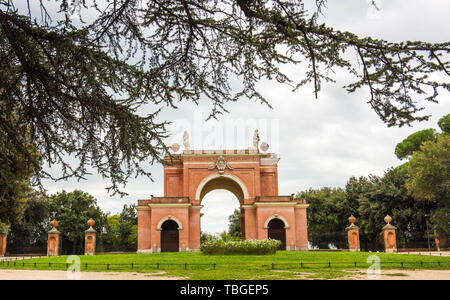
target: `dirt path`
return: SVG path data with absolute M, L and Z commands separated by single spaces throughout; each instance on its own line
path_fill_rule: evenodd
M 128 272 L 80 272 L 80 280 L 172 280 L 185 279 L 179 277 L 165 276 L 165 272 L 146 273 Z M 70 279 L 66 271 L 52 271 L 30 270 L 0 270 L 0 280 L 66 280 Z
M 379 280 L 450 280 L 450 270 L 383 270 L 381 276 L 378 278 L 369 278 L 365 272 L 361 272 L 349 271 L 349 275 L 339 279 L 362 280 L 372 279 Z M 173 280 L 184 279 L 184 278 L 169 276 L 165 276 L 166 272 L 147 273 L 125 272 L 80 272 L 80 280 Z M 0 270 L 0 280 L 68 280 L 67 271 L 52 271 L 30 270 Z
M 450 280 L 450 270 L 382 270 L 380 277 L 368 277 L 366 273 L 360 272 L 357 274 L 353 274 L 341 279 L 365 280 L 369 279 L 372 280 Z M 354 273 L 354 271 L 350 271 L 348 272 Z

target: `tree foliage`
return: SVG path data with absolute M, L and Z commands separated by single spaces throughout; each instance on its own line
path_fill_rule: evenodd
M 412 155 L 413 152 L 419 150 L 423 142 L 430 141 L 436 141 L 437 132 L 433 129 L 424 129 L 426 130 L 421 130 L 414 133 L 410 135 L 401 142 L 396 145 L 395 152 L 397 158 L 402 159 L 407 158 Z
M 423 143 L 419 151 L 414 152 L 410 160 L 410 166 L 409 168 L 411 179 L 407 184 L 408 190 L 417 200 L 424 200 L 439 199 L 443 205 L 450 206 L 450 196 L 449 192 L 450 182 L 450 135 L 444 135 L 439 137 L 436 142 L 427 142 Z
M 439 133 L 432 129 L 427 129 L 418 131 L 410 135 L 401 142 L 396 145 L 395 152 L 397 158 L 402 159 L 408 158 L 412 155 L 414 151 L 418 151 L 423 143 L 427 141 L 436 141 L 437 137 L 441 135 L 446 135 L 450 133 L 450 114 L 448 114 L 439 119 L 438 124 L 443 133 Z
M 31 177 L 35 170 L 35 166 L 40 164 L 40 158 L 34 145 L 31 140 L 28 127 L 24 125 L 17 111 L 13 110 L 8 113 L 0 110 L 1 118 L 9 121 L 9 125 L 13 126 L 18 135 L 11 139 L 0 124 L 0 221 L 9 224 L 19 223 L 23 215 L 28 197 L 33 192 L 30 183 Z M 17 140 L 20 140 L 20 148 L 16 144 Z M 21 147 L 25 147 L 25 153 L 21 151 Z M 4 104 L 0 103 L 0 109 Z
M 388 169 L 382 177 L 371 175 L 366 178 L 364 177 L 359 180 L 362 185 L 361 192 L 358 198 L 358 211 L 361 241 L 362 247 L 373 250 L 382 249 L 382 245 L 380 235 L 381 229 L 385 224 L 384 217 L 389 214 L 393 219 L 392 224 L 397 227 L 397 231 L 398 247 L 404 247 L 408 248 L 423 247 L 426 245 L 425 239 L 426 231 L 425 214 L 435 207 L 435 203 L 428 201 L 418 202 L 412 197 L 408 195 L 405 184 L 408 179 L 408 172 L 406 168 L 402 167 Z
M 438 124 L 440 128 L 444 134 L 450 134 L 450 114 L 447 114 L 447 115 L 441 118 L 438 122 Z
M 402 166 L 408 173 L 408 180 L 405 182 L 408 193 L 414 197 L 417 202 L 432 201 L 437 205 L 429 212 L 430 214 L 431 225 L 436 233 L 441 239 L 445 243 L 449 235 L 449 227 L 450 197 L 449 193 L 450 179 L 450 134 L 449 136 L 450 113 L 439 119 L 438 124 L 443 133 L 437 133 L 432 129 L 423 130 L 412 134 L 396 146 L 396 154 L 400 159 L 409 156 L 409 161 Z M 399 148 L 404 155 L 398 155 Z
M 104 242 L 103 246 L 106 251 L 123 251 L 136 250 L 137 240 L 137 213 L 136 209 L 134 205 L 126 205 L 126 203 L 123 207 L 122 212 L 118 215 L 107 216 L 107 226 L 106 226 L 103 240 Z
M 99 235 L 100 241 L 98 241 L 97 245 L 101 245 L 101 234 L 106 224 L 106 216 L 97 205 L 96 199 L 90 194 L 77 190 L 71 192 L 67 192 L 63 190 L 63 191 L 50 196 L 50 218 L 55 219 L 60 223 L 57 229 L 61 232 L 62 244 L 62 253 L 67 253 L 76 254 L 83 253 L 84 245 L 84 232 L 88 229 L 87 222 L 90 218 L 95 220 L 94 228 Z
M 24 213 L 20 223 L 14 224 L 12 226 L 8 238 L 8 253 L 45 253 L 47 246 L 47 232 L 49 228 L 49 199 L 47 195 L 37 191 L 33 191 L 26 203 L 26 205 Z
M 308 12 L 302 0 L 228 0 L 219 2 L 215 0 L 154 0 L 145 2 L 136 0 L 40 2 L 39 19 L 34 10 L 18 11 L 13 0 L 0 0 L 0 69 L 1 129 L 25 156 L 28 149 L 22 145 L 17 129 L 5 116 L 13 106 L 17 108 L 22 122 L 30 127 L 30 133 L 48 165 L 61 164 L 63 169 L 62 179 L 73 175 L 83 179 L 89 165 L 111 180 L 111 189 L 115 192 L 133 175 L 151 175 L 141 166 L 144 160 L 160 161 L 165 150 L 166 122 L 155 120 L 160 108 L 166 106 L 174 108 L 182 101 L 198 102 L 203 96 L 210 100 L 212 118 L 226 111 L 227 102 L 247 98 L 271 105 L 257 89 L 257 83 L 264 78 L 273 79 L 296 90 L 310 83 L 316 97 L 324 82 L 335 81 L 331 74 L 343 70 L 354 76 L 354 81 L 347 84 L 346 89 L 351 92 L 368 87 L 368 104 L 388 126 L 400 126 L 429 118 L 421 114 L 416 99 L 425 97 L 426 101 L 437 101 L 438 90 L 450 88 L 448 82 L 431 80 L 434 73 L 450 75 L 448 58 L 449 43 L 432 43 L 416 41 L 389 42 L 334 29 L 318 22 L 318 16 L 327 1 L 315 0 L 318 11 Z M 71 16 L 77 3 L 84 9 L 90 9 L 90 19 L 77 22 Z M 302 78 L 293 78 L 282 71 L 285 64 L 307 69 Z M 154 111 L 147 115 L 140 115 L 138 108 L 148 104 Z M 66 158 L 67 154 L 78 158 L 79 166 L 72 166 Z M 229 81 L 234 78 L 241 80 L 238 89 L 232 88 Z M 58 13 L 49 14 L 47 8 L 60 4 Z M 37 178 L 51 176 L 38 167 Z M 360 60 L 356 63 L 348 58 L 352 51 Z
M 433 201 L 426 201 L 418 202 L 412 197 L 408 195 L 405 184 L 409 177 L 407 168 L 403 166 L 387 170 L 383 176 L 351 177 L 347 182 L 345 189 L 325 187 L 317 190 L 311 189 L 299 193 L 298 196 L 305 197 L 310 205 L 307 216 L 308 220 L 308 239 L 311 244 L 324 250 L 331 246 L 347 249 L 348 243 L 345 228 L 350 225 L 347 218 L 353 214 L 356 218 L 356 225 L 360 227 L 361 249 L 373 251 L 383 249 L 380 234 L 382 228 L 385 224 L 384 217 L 388 214 L 393 217 L 393 225 L 397 227 L 398 246 L 409 248 L 426 246 L 426 226 L 425 215 L 434 209 L 437 204 Z
M 118 249 L 119 243 L 120 242 L 119 231 L 120 224 L 118 215 L 107 216 L 106 231 L 103 238 L 104 244 L 104 246 L 107 245 L 112 249 Z
M 239 209 L 235 209 L 233 213 L 233 214 L 228 217 L 229 222 L 228 229 L 228 233 L 231 235 L 236 235 L 236 234 L 240 235 L 241 233 L 241 226 L 240 215 L 240 211 Z
M 0 222 L 0 235 L 2 235 L 3 236 L 8 234 L 10 229 L 10 226 L 4 223 Z
M 345 234 L 345 229 L 348 225 L 348 218 L 352 213 L 351 206 L 347 200 L 345 191 L 340 188 L 331 188 L 325 187 L 317 190 L 311 189 L 299 193 L 296 197 L 306 198 L 310 205 L 307 216 L 308 232 L 308 239 L 311 244 L 320 248 L 326 249 L 332 246 L 340 248 L 345 248 L 346 243 Z
M 50 228 L 50 220 L 55 218 L 60 222 L 57 229 L 61 232 L 62 242 L 62 252 L 66 254 L 78 254 L 83 252 L 85 231 L 88 227 L 86 221 L 92 217 L 96 222 L 95 228 L 97 232 L 97 251 L 136 251 L 137 239 L 137 212 L 134 205 L 124 205 L 120 214 L 108 216 L 96 206 L 96 200 L 88 194 L 77 190 L 70 193 L 64 191 L 49 197 L 39 191 L 33 191 L 27 202 L 23 216 L 19 223 L 10 226 L 8 238 L 8 252 L 16 254 L 31 253 L 45 253 L 47 246 L 47 235 Z

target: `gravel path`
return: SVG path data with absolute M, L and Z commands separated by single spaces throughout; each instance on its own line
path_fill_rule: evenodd
M 166 272 L 147 273 L 125 272 L 80 272 L 80 280 L 173 280 L 184 279 L 184 278 L 169 276 L 165 276 Z M 450 270 L 384 270 L 379 278 L 375 278 L 373 279 L 386 280 L 450 280 Z M 0 280 L 68 280 L 67 271 L 52 271 L 30 270 L 0 270 Z M 367 275 L 363 272 L 354 273 L 354 271 L 349 271 L 349 276 L 340 279 L 368 280 Z
M 80 272 L 80 279 L 83 280 L 173 280 L 182 279 L 184 278 L 164 276 L 165 272 L 146 273 L 128 272 Z M 73 279 L 68 277 L 67 271 L 57 271 L 25 270 L 0 270 L 0 280 L 64 280 Z
M 367 279 L 380 280 L 450 280 L 450 270 L 382 270 L 381 274 L 378 278 L 374 277 L 368 278 L 367 274 L 362 272 L 356 275 L 350 275 L 342 279 L 367 280 Z M 354 273 L 354 271 L 350 271 L 348 272 Z

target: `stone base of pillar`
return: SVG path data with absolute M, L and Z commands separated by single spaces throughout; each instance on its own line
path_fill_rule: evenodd
M 304 246 L 295 246 L 295 251 L 307 251 L 309 250 L 307 246 L 306 247 Z
M 139 249 L 138 251 L 137 249 L 137 254 L 145 254 L 152 253 L 152 249 Z
M 348 249 L 349 252 L 360 252 L 360 249 Z
M 385 253 L 397 253 L 397 249 L 396 248 L 393 248 L 389 249 L 385 249 Z
M 149 249 L 141 249 L 137 250 L 137 253 L 140 254 L 158 253 L 162 252 L 160 248 L 153 247 L 155 248 Z M 192 251 L 187 249 L 186 251 Z M 181 250 L 180 252 L 182 252 Z

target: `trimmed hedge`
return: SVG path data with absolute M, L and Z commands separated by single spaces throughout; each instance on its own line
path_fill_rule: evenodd
M 254 240 L 232 241 L 225 241 L 221 240 L 207 241 L 201 244 L 200 250 L 203 254 L 212 255 L 222 255 L 245 254 L 261 255 L 270 254 L 274 254 L 277 250 L 281 244 L 281 242 L 277 240 L 269 239 L 263 240 Z

